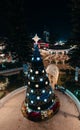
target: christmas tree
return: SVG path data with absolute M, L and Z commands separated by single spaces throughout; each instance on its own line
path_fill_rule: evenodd
M 31 67 L 28 73 L 27 87 L 26 96 L 25 100 L 22 105 L 22 112 L 25 117 L 32 121 L 38 122 L 39 121 L 45 120 L 51 118 L 59 109 L 60 104 L 58 99 L 55 95 L 54 92 L 51 87 L 49 82 L 48 77 L 44 68 L 44 67 L 37 44 L 37 42 L 39 39 L 36 34 L 36 36 L 33 38 L 35 42 L 34 46 L 34 50 L 33 55 L 31 61 Z

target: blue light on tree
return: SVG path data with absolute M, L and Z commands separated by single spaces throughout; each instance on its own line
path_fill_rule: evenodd
M 41 83 L 43 80 L 43 78 L 40 78 Z
M 40 57 L 37 57 L 37 61 L 41 60 L 40 59 Z
M 37 100 L 40 100 L 40 96 L 37 96 Z
M 35 101 L 31 100 L 31 104 L 35 103 L 33 102 Z
M 42 90 L 42 93 L 45 93 L 45 90 Z

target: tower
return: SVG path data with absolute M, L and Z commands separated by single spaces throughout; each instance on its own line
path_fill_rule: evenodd
M 49 42 L 50 33 L 48 31 L 44 31 L 43 33 L 44 37 L 44 40 L 45 42 Z
M 37 43 L 39 39 L 40 38 L 36 35 L 33 39 L 35 41 L 34 45 L 34 49 L 33 54 L 31 61 L 31 67 L 28 73 L 27 88 L 25 101 L 23 102 L 22 107 L 21 109 L 24 116 L 25 117 L 32 121 L 38 122 L 39 121 L 45 120 L 50 118 L 59 110 L 60 104 L 58 99 L 55 95 L 55 94 L 50 85 L 48 77 L 44 68 L 44 67 L 40 53 L 38 48 Z

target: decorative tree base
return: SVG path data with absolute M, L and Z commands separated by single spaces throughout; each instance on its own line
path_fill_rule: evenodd
M 48 109 L 39 111 L 35 111 L 31 109 L 29 107 L 28 108 L 26 104 L 28 104 L 24 102 L 23 101 L 22 106 L 21 110 L 25 118 L 29 119 L 30 120 L 35 122 L 44 121 L 50 119 L 52 117 L 58 112 L 60 105 L 59 99 L 56 97 L 55 99 L 55 103 L 51 105 Z

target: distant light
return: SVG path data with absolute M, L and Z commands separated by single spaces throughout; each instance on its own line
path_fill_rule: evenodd
M 61 39 L 59 42 L 60 43 L 62 43 Z

